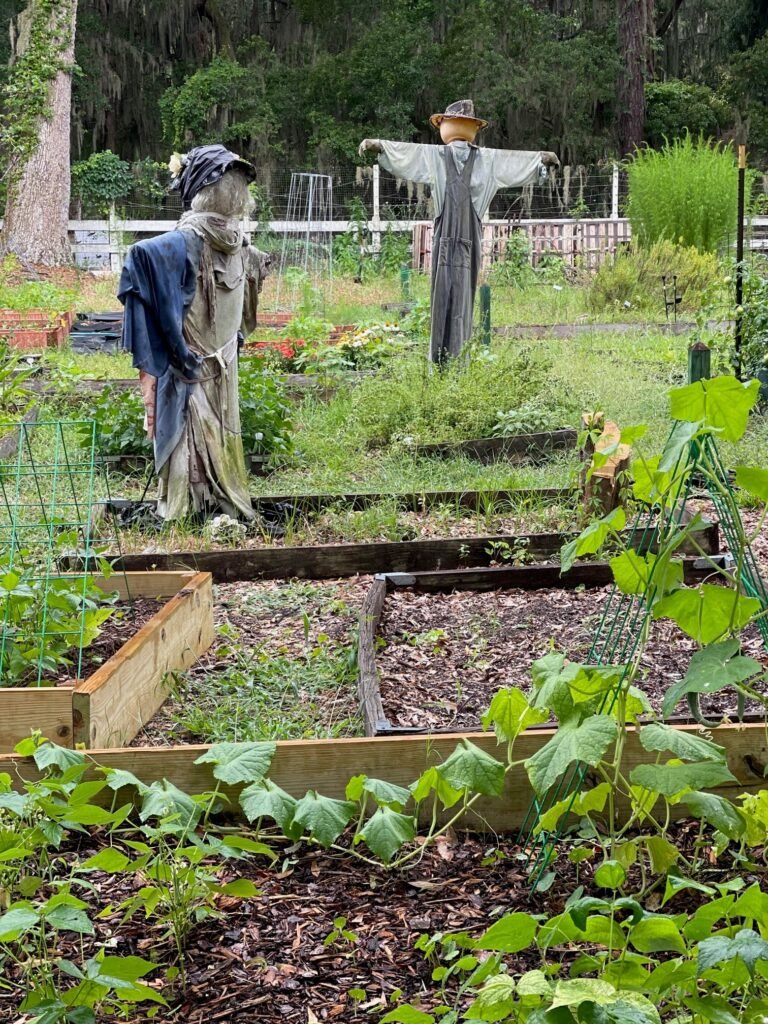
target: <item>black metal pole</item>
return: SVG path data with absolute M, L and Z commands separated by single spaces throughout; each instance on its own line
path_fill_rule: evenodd
M 745 191 L 746 151 L 745 145 L 738 145 L 738 184 L 737 213 L 736 286 L 736 304 L 734 345 L 735 351 L 735 371 L 737 378 L 742 379 L 742 316 L 743 282 L 744 238 Z

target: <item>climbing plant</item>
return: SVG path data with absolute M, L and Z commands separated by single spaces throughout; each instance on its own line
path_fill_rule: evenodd
M 26 161 L 34 151 L 38 141 L 39 120 L 48 113 L 49 88 L 59 71 L 67 66 L 62 58 L 67 47 L 71 31 L 71 23 L 76 7 L 76 0 L 35 0 L 31 7 L 27 42 L 11 69 L 2 92 L 2 115 L 0 119 L 0 181 L 6 189 L 23 168 Z

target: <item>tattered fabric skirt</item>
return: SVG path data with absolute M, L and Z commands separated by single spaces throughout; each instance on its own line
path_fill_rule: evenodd
M 253 519 L 254 515 L 249 492 L 248 474 L 245 465 L 240 424 L 238 380 L 237 336 L 212 354 L 198 352 L 204 359 L 199 380 L 190 389 L 186 421 L 179 442 L 159 472 L 158 512 L 165 520 L 180 519 L 191 513 L 220 511 L 235 518 Z

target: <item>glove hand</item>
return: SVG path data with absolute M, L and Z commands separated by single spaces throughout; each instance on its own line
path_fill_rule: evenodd
M 547 168 L 551 167 L 558 168 L 560 167 L 560 160 L 554 152 L 545 151 L 541 153 L 541 157 L 542 165 Z
M 367 152 L 372 152 L 379 153 L 383 152 L 383 147 L 378 140 L 370 139 L 365 139 L 359 144 L 358 151 L 359 155 L 362 156 Z

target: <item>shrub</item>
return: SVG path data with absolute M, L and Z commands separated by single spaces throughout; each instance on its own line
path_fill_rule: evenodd
M 716 136 L 723 127 L 728 124 L 732 117 L 729 105 L 706 85 L 672 79 L 662 82 L 648 82 L 645 87 L 646 105 L 645 138 L 651 147 L 659 148 L 668 140 L 685 138 L 686 134 L 705 137 Z
M 715 252 L 731 237 L 735 237 L 736 223 L 737 177 L 735 160 L 731 149 L 699 138 L 696 142 L 687 133 L 685 138 L 666 143 L 661 151 L 646 148 L 637 151 L 628 169 L 629 198 L 627 210 L 634 237 L 639 245 L 647 247 L 665 238 L 683 247 L 693 247 L 702 252 Z
M 706 290 L 712 287 L 718 280 L 718 265 L 714 254 L 699 252 L 696 248 L 679 246 L 663 239 L 649 247 L 618 253 L 614 259 L 603 264 L 593 278 L 587 296 L 587 303 L 591 312 L 596 313 L 629 305 L 639 308 L 663 308 L 663 278 L 667 277 L 670 294 L 673 284 L 672 277 L 677 277 L 677 292 L 681 297 L 681 306 L 691 308 L 699 305 Z
M 272 457 L 287 454 L 292 446 L 291 409 L 279 380 L 255 357 L 241 359 L 239 370 L 239 387 L 241 428 L 244 450 L 250 454 L 267 455 Z
M 138 390 L 107 386 L 92 401 L 90 408 L 83 409 L 83 416 L 86 421 L 96 421 L 98 451 L 103 456 L 152 456 L 153 447 L 146 435 L 144 424 L 145 411 L 142 396 Z M 80 429 L 82 440 L 90 445 L 91 431 L 90 422 L 84 422 Z
M 509 233 L 506 245 L 498 259 L 493 265 L 489 273 L 489 282 L 494 286 L 506 285 L 513 287 L 522 288 L 535 282 L 535 275 L 531 261 L 531 245 L 527 233 L 520 229 L 516 229 Z
M 539 353 L 530 348 L 515 348 L 510 346 L 498 351 L 471 348 L 468 360 L 456 360 L 440 371 L 430 368 L 422 352 L 395 362 L 390 369 L 360 383 L 351 396 L 351 416 L 362 435 L 370 446 L 382 446 L 392 442 L 421 443 L 461 440 L 490 435 L 497 421 L 497 410 L 511 408 L 538 397 L 548 386 L 550 363 Z

